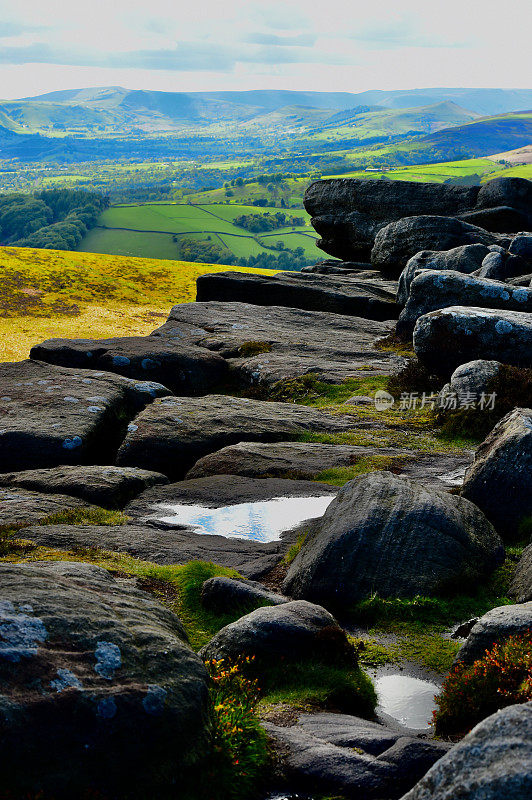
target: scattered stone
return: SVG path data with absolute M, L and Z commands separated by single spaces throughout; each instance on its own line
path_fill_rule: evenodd
M 57 525 L 35 526 L 24 529 L 23 537 L 43 546 L 69 550 L 73 548 L 97 548 L 130 555 L 140 559 L 162 565 L 181 564 L 197 560 L 211 562 L 221 566 L 236 570 L 245 577 L 259 578 L 277 565 L 283 554 L 281 544 L 277 542 L 261 543 L 248 539 L 229 538 L 217 535 L 199 535 L 195 529 L 187 526 L 172 530 L 158 528 L 151 525 L 130 524 L 112 526 L 82 525 Z
M 427 491 L 421 483 L 383 471 L 366 474 L 347 483 L 338 493 L 292 563 L 283 586 L 283 591 L 291 596 L 340 607 L 357 602 L 375 593 L 382 597 L 407 597 L 438 594 L 457 587 L 464 581 L 471 585 L 492 571 L 504 558 L 504 548 L 493 527 L 474 505 L 457 496 L 438 491 Z
M 480 268 L 476 274 L 481 278 L 486 278 L 501 281 L 505 281 L 525 274 L 529 268 L 528 263 L 519 256 L 504 252 L 489 252 L 483 260 Z
M 395 284 L 378 280 L 362 280 L 352 277 L 314 275 L 297 272 L 282 272 L 269 276 L 230 271 L 198 276 L 197 281 L 197 302 L 214 301 L 239 302 L 262 306 L 275 306 L 296 308 L 313 311 L 333 313 L 383 321 L 395 318 L 397 314 L 395 302 Z
M 201 594 L 201 603 L 203 607 L 219 614 L 229 613 L 239 609 L 255 606 L 268 606 L 279 605 L 289 602 L 289 598 L 267 590 L 262 584 L 255 581 L 235 579 L 224 577 L 213 577 L 203 583 Z
M 323 608 L 305 601 L 292 601 L 276 606 L 259 608 L 221 629 L 199 653 L 205 659 L 227 659 L 234 662 L 244 657 L 255 657 L 258 665 L 277 664 L 281 659 L 287 663 L 312 658 L 321 658 L 333 663 L 343 658 L 348 648 L 347 637 L 332 615 Z
M 63 562 L 0 564 L 2 599 L 0 607 L 0 676 L 2 687 L 0 698 L 0 762 L 2 789 L 14 797 L 33 796 L 43 792 L 51 796 L 76 796 L 90 792 L 121 795 L 131 790 L 157 793 L 201 768 L 208 751 L 210 727 L 206 668 L 189 646 L 180 620 L 151 597 L 94 565 Z
M 136 336 L 106 339 L 50 339 L 33 347 L 30 352 L 31 358 L 66 367 L 88 369 L 97 369 L 119 374 L 137 380 L 149 379 L 159 382 L 178 395 L 193 395 L 205 393 L 217 386 L 226 378 L 228 369 L 226 361 L 216 354 L 180 341 L 148 336 Z
M 492 382 L 496 378 L 500 371 L 502 366 L 500 362 L 487 360 L 475 360 L 459 366 L 453 373 L 451 377 L 449 389 L 458 396 L 474 396 L 478 399 L 482 393 L 488 393 Z
M 175 478 L 183 477 L 197 460 L 208 453 L 243 440 L 258 441 L 275 441 L 297 436 L 309 431 L 326 433 L 350 430 L 355 424 L 354 417 L 333 415 L 300 405 L 257 401 L 220 395 L 211 395 L 201 398 L 162 398 L 140 413 L 130 425 L 128 434 L 118 453 L 118 464 L 157 471 Z
M 375 399 L 367 396 L 355 395 L 349 398 L 343 402 L 348 405 L 359 406 L 374 406 L 375 402 Z
M 518 255 L 530 264 L 532 264 L 532 233 L 520 233 L 514 237 L 509 247 L 509 251 L 511 254 Z
M 510 592 L 511 596 L 515 597 L 518 603 L 524 603 L 532 600 L 532 545 L 528 545 L 524 550 L 515 570 L 510 587 Z
M 532 409 L 515 408 L 499 422 L 476 451 L 474 462 L 467 472 L 465 477 L 462 494 L 481 509 L 503 537 L 512 540 L 523 537 L 522 525 L 527 523 L 532 516 Z
M 508 707 L 487 718 L 480 723 L 434 765 L 413 789 L 404 796 L 401 800 L 450 800 L 456 798 L 463 800 L 500 800 L 505 797 L 514 800 L 529 800 L 532 793 L 532 703 Z
M 371 255 L 371 262 L 374 268 L 378 269 L 385 278 L 398 278 L 407 263 L 414 255 L 423 250 L 432 250 L 441 251 L 477 243 L 487 245 L 497 243 L 498 234 L 492 234 L 481 228 L 452 217 L 421 215 L 423 216 L 410 216 L 391 223 L 377 233 Z
M 478 617 L 466 621 L 457 626 L 451 635 L 451 639 L 464 639 L 468 637 L 475 624 L 479 621 Z
M 410 287 L 410 293 L 405 307 L 401 313 L 396 328 L 397 334 L 403 338 L 410 337 L 419 318 L 433 311 L 454 306 L 460 306 L 478 308 L 490 308 L 532 313 L 532 289 L 512 286 L 506 283 L 470 275 L 465 275 L 451 271 L 446 272 L 425 270 L 415 277 Z
M 502 606 L 493 609 L 481 617 L 472 628 L 465 642 L 458 652 L 455 658 L 455 663 L 471 664 L 484 656 L 486 651 L 491 649 L 494 644 L 503 642 L 511 636 L 527 633 L 532 630 L 532 601 L 519 604 Z
M 440 375 L 447 376 L 461 364 L 478 359 L 499 361 L 510 365 L 531 368 L 532 364 L 532 314 L 523 312 L 473 307 L 452 306 L 427 313 L 418 319 L 414 329 L 413 338 L 414 349 L 420 361 L 429 369 Z M 427 277 L 425 273 L 420 279 Z
M 281 758 L 289 788 L 298 792 L 338 793 L 350 798 L 394 798 L 414 784 L 450 747 L 444 743 L 424 740 L 393 731 L 385 726 L 345 714 L 319 713 L 301 715 L 294 726 L 282 727 L 266 721 L 264 726 Z
M 111 509 L 122 508 L 141 492 L 153 485 L 168 483 L 168 478 L 160 473 L 152 472 L 130 467 L 65 465 L 48 469 L 29 470 L 0 474 L 0 486 L 9 487 L 21 487 L 39 492 L 58 493 L 80 498 L 95 505 Z
M 15 527 L 36 524 L 53 514 L 76 509 L 86 508 L 90 505 L 82 500 L 76 500 L 72 497 L 61 494 L 49 494 L 42 492 L 29 491 L 24 488 L 0 488 L 0 526 Z
M 20 362 L 0 364 L 0 380 L 2 395 L 0 399 L 0 470 L 4 472 L 57 466 L 61 464 L 74 464 L 95 462 L 112 463 L 128 419 L 155 398 L 170 394 L 166 388 L 157 383 L 136 381 L 116 375 L 99 371 L 71 369 L 28 360 Z
M 423 250 L 409 259 L 399 278 L 397 302 L 403 308 L 406 304 L 409 296 L 411 283 L 420 270 L 448 270 L 466 274 L 470 274 L 480 268 L 485 257 L 489 253 L 489 249 L 484 244 L 469 244 L 443 251 Z
M 229 360 L 232 376 L 244 385 L 269 388 L 279 381 L 296 378 L 311 373 L 323 381 L 339 383 L 349 377 L 356 377 L 363 368 L 365 376 L 388 374 L 403 362 L 396 354 L 377 349 L 375 341 L 392 333 L 393 324 L 341 315 L 272 306 L 267 307 L 238 303 L 213 302 L 180 304 L 172 309 L 167 323 L 151 335 L 187 340 L 215 352 Z

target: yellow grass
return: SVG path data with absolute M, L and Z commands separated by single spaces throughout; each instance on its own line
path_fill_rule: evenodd
M 272 271 L 248 268 L 62 251 L 0 247 L 0 361 L 13 361 L 26 358 L 32 345 L 51 337 L 100 338 L 123 335 L 146 335 L 163 323 L 174 304 L 194 301 L 196 292 L 195 283 L 198 275 L 229 270 L 272 275 Z

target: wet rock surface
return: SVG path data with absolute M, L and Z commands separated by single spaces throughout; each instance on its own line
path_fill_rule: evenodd
M 510 797 L 514 800 L 528 800 L 532 791 L 532 750 L 530 744 L 532 733 L 532 703 L 514 705 L 496 713 L 479 724 L 435 764 L 414 788 L 404 796 L 401 800 L 448 800 L 458 797 L 464 800 L 499 800 L 503 797 Z
M 127 466 L 134 466 L 160 472 L 174 478 L 183 477 L 197 460 L 208 453 L 242 440 L 267 441 L 283 440 L 290 436 L 296 437 L 306 431 L 329 432 L 348 430 L 356 424 L 354 418 L 336 416 L 314 409 L 296 405 L 252 400 L 219 395 L 210 395 L 202 398 L 162 398 L 140 413 L 129 426 L 127 435 L 118 452 L 117 464 Z
M 502 536 L 510 541 L 522 538 L 521 525 L 532 516 L 532 409 L 524 409 L 516 408 L 499 422 L 476 451 L 474 461 L 466 473 L 461 494 L 482 509 Z
M 396 732 L 384 726 L 356 717 L 340 714 L 320 713 L 316 714 L 302 714 L 292 726 L 284 727 L 268 722 L 263 723 L 283 761 L 285 776 L 289 786 L 299 791 L 341 792 L 345 797 L 395 798 L 415 783 L 448 749 L 449 745 L 419 739 Z
M 354 376 L 362 369 L 371 374 L 388 374 L 402 362 L 395 354 L 378 349 L 375 343 L 392 332 L 394 324 L 341 315 L 272 306 L 259 306 L 242 303 L 213 301 L 208 303 L 193 303 L 176 305 L 171 311 L 167 323 L 154 332 L 153 336 L 184 339 L 218 353 L 229 361 L 232 376 L 245 385 L 270 387 L 278 381 L 312 373 L 322 380 L 337 383 Z
M 3 790 L 11 791 L 15 796 L 48 790 L 56 796 L 78 791 L 80 786 L 91 786 L 93 790 L 122 792 L 133 786 L 152 790 L 172 779 L 182 779 L 185 771 L 199 766 L 207 751 L 210 725 L 207 704 L 207 676 L 200 658 L 190 650 L 181 622 L 148 595 L 111 576 L 107 571 L 87 564 L 42 562 L 30 564 L 0 564 L 2 599 L 0 607 L 0 675 L 2 680 L 0 750 Z
M 355 277 L 348 277 L 325 275 L 317 276 L 305 273 L 289 272 L 266 276 L 229 271 L 225 273 L 201 275 L 197 281 L 197 302 L 214 301 L 235 301 L 263 306 L 281 306 L 381 320 L 393 319 L 396 315 L 395 295 L 396 287 L 393 282 L 385 282 L 381 278 L 360 280 Z
M 168 479 L 163 474 L 128 467 L 106 466 L 91 466 L 66 465 L 48 469 L 23 471 L 0 474 L 0 487 L 19 487 L 40 492 L 57 493 L 80 498 L 90 503 L 107 508 L 122 508 L 133 498 L 152 485 L 168 483 Z
M 472 584 L 491 572 L 505 558 L 502 542 L 489 522 L 474 505 L 456 496 L 436 491 L 428 491 L 413 481 L 383 471 L 361 476 L 346 484 L 331 503 L 313 532 L 308 536 L 290 568 L 282 589 L 289 595 L 339 607 L 356 602 L 374 593 L 382 597 L 412 597 L 416 595 L 435 595 L 457 586 L 465 580 Z
M 474 307 L 454 306 L 429 312 L 418 319 L 414 329 L 413 337 L 414 349 L 420 361 L 430 369 L 447 378 L 459 365 L 478 359 L 499 361 L 511 365 L 530 368 L 532 364 L 532 314 L 523 312 Z
M 158 383 L 139 382 L 101 371 L 70 369 L 29 360 L 0 365 L 0 380 L 2 395 L 0 399 L 0 469 L 4 472 L 53 466 L 71 463 L 88 463 L 106 460 L 112 462 L 127 420 L 156 397 L 167 395 L 169 391 Z
M 227 363 L 218 355 L 180 341 L 147 336 L 104 339 L 50 339 L 32 348 L 30 352 L 31 358 L 66 367 L 103 370 L 138 380 L 152 380 L 163 384 L 174 393 L 180 395 L 192 395 L 206 393 L 222 382 L 227 372 Z

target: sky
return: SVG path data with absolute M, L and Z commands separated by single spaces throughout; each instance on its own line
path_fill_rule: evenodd
M 350 1 L 342 0 L 267 0 L 26 0 L 0 0 L 0 97 L 6 99 L 22 97 L 60 89 L 96 86 L 113 86 L 170 91 L 281 89 L 360 92 L 369 89 L 461 87 L 531 88 L 530 32 L 531 14 L 523 0 L 409 0 Z

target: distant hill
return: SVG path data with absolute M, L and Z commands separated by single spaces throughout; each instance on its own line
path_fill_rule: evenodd
M 465 151 L 469 151 L 471 156 L 482 156 L 513 149 L 529 144 L 532 140 L 532 112 L 519 114 L 504 115 L 480 119 L 474 122 L 452 128 L 448 128 L 431 134 L 420 140 L 420 148 L 437 149 L 443 151 L 454 151 L 461 148 Z

